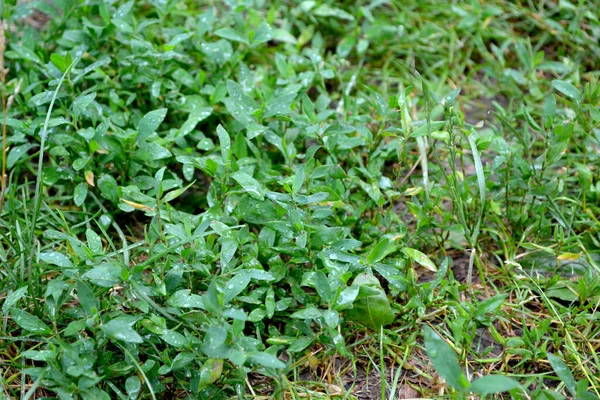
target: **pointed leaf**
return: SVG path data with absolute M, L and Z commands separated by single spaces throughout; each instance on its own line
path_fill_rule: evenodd
M 283 362 L 276 357 L 268 353 L 263 352 L 256 353 L 250 354 L 248 358 L 253 362 L 267 368 L 271 368 L 282 369 L 286 366 Z
M 577 387 L 575 379 L 569 367 L 565 364 L 563 360 L 556 356 L 550 353 L 547 353 L 547 357 L 554 371 L 557 375 L 563 382 L 565 386 L 572 396 L 577 397 Z
M 436 272 L 437 268 L 427 255 L 415 249 L 409 248 L 407 247 L 403 249 L 404 253 L 414 261 L 431 271 Z
M 346 319 L 363 324 L 378 332 L 381 326 L 386 326 L 394 321 L 394 315 L 385 291 L 381 287 L 379 281 L 374 276 L 362 273 L 354 279 L 353 286 L 359 286 L 359 291 L 357 296 L 353 303 L 353 307 L 345 312 Z
M 508 377 L 500 375 L 487 375 L 489 376 L 484 376 L 472 382 L 470 390 L 475 393 L 482 395 L 495 394 L 509 391 L 515 389 L 521 389 L 521 385 L 516 381 Z
M 138 321 L 138 317 L 126 316 L 118 317 L 101 326 L 102 331 L 108 336 L 114 339 L 131 343 L 143 343 L 143 338 L 131 327 Z
M 469 387 L 469 383 L 460 366 L 457 359 L 456 354 L 448 344 L 434 331 L 428 326 L 424 326 L 424 337 L 426 352 L 437 372 L 448 384 L 459 392 L 463 392 Z
M 51 330 L 49 326 L 36 316 L 29 313 L 23 310 L 12 308 L 11 307 L 10 311 L 13 321 L 23 329 L 31 333 L 42 335 L 46 335 L 51 334 Z
M 151 111 L 144 115 L 144 116 L 140 121 L 138 125 L 138 141 L 144 140 L 155 131 L 163 121 L 166 116 L 167 112 L 167 108 L 162 108 L 160 109 Z
M 557 90 L 563 94 L 575 100 L 579 100 L 581 95 L 578 89 L 570 83 L 565 81 L 559 80 L 552 80 L 552 86 Z
M 254 198 L 258 200 L 263 200 L 265 194 L 264 190 L 262 186 L 259 182 L 249 175 L 243 172 L 239 171 L 232 174 L 232 178 L 236 180 L 244 189 L 247 192 Z

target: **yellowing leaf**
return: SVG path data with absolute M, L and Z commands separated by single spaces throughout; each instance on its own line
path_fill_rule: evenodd
M 566 252 L 557 256 L 557 259 L 561 261 L 573 261 L 577 260 L 581 257 L 581 253 L 574 253 Z
M 153 208 L 143 204 L 137 203 L 121 198 L 120 200 L 126 204 L 138 210 L 151 211 L 152 211 L 155 209 Z

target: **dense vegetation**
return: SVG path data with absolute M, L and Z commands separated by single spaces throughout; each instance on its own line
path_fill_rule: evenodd
M 3 119 L 3 196 L 0 206 L 1 385 L 4 398 L 117 399 L 341 398 L 362 399 L 499 394 L 519 399 L 597 398 L 600 390 L 599 367 L 600 233 L 600 21 L 598 1 L 333 1 L 56 0 L 4 2 L 1 13 L 6 22 L 0 42 Z

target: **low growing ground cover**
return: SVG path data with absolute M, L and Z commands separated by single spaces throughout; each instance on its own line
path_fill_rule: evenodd
M 599 1 L 384 1 L 310 1 L 56 0 L 4 2 L 0 11 L 5 22 L 0 41 L 3 123 L 3 172 L 0 212 L 1 396 L 9 398 L 110 399 L 304 398 L 361 399 L 490 396 L 523 399 L 598 398 L 600 390 L 598 306 L 600 302 L 600 177 Z

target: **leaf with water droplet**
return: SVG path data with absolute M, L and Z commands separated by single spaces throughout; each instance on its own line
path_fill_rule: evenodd
M 111 287 L 120 282 L 121 278 L 122 267 L 110 262 L 106 262 L 96 266 L 82 275 L 83 278 L 99 286 L 106 287 Z
M 256 103 L 251 97 L 244 93 L 243 88 L 237 83 L 231 80 L 227 82 L 228 95 L 229 97 L 223 100 L 228 110 L 234 118 L 245 125 L 248 125 L 256 121 L 253 114 L 257 107 Z
M 268 100 L 265 106 L 265 109 L 263 117 L 267 118 L 278 115 L 288 115 L 291 111 L 291 105 L 297 94 L 293 93 L 291 94 L 286 94 L 279 96 L 275 96 Z
M 188 345 L 189 343 L 188 339 L 183 335 L 173 330 L 165 329 L 162 334 L 160 338 L 170 345 L 178 348 L 182 348 Z
M 28 286 L 24 286 L 10 293 L 6 298 L 2 306 L 2 310 L 3 314 L 7 313 L 8 309 L 15 305 L 20 299 L 24 297 L 27 292 L 28 288 Z
M 171 157 L 172 155 L 170 151 L 157 143 L 152 142 L 146 143 L 138 148 L 138 150 L 134 152 L 132 156 L 138 160 L 143 161 L 150 161 L 159 160 Z
M 30 149 L 35 145 L 28 143 L 22 145 L 16 146 L 10 149 L 9 153 L 7 157 L 7 166 L 10 170 L 18 161 L 26 155 Z
M 74 266 L 70 259 L 63 254 L 58 252 L 50 251 L 52 252 L 44 252 L 39 254 L 39 260 L 44 262 L 50 264 L 63 268 L 74 268 Z
M 224 290 L 224 303 L 226 304 L 231 301 L 247 287 L 251 279 L 251 275 L 246 271 L 244 270 L 239 273 L 230 279 L 226 284 Z
M 581 95 L 578 89 L 570 83 L 566 81 L 558 80 L 552 80 L 552 86 L 561 93 L 569 97 L 578 101 L 580 99 Z
M 139 317 L 129 316 L 121 316 L 123 317 L 118 317 L 102 325 L 101 328 L 105 334 L 113 339 L 130 343 L 143 343 L 143 338 L 133 329 L 133 325 L 138 321 Z
M 84 182 L 80 183 L 75 187 L 74 192 L 73 199 L 76 206 L 80 207 L 84 202 L 87 196 L 88 190 L 88 185 Z
M 403 250 L 404 253 L 414 261 L 421 265 L 432 272 L 436 272 L 437 268 L 427 255 L 415 249 L 405 247 Z
M 51 330 L 49 326 L 36 316 L 29 313 L 23 310 L 12 308 L 11 307 L 10 312 L 13 321 L 23 329 L 31 333 L 42 335 L 46 335 L 51 334 Z
M 96 97 L 96 91 L 88 94 L 77 97 L 74 101 L 72 105 L 73 113 L 77 118 L 85 111 Z
M 144 115 L 144 116 L 140 121 L 138 125 L 138 135 L 137 140 L 140 141 L 144 140 L 155 131 L 163 121 L 166 116 L 167 112 L 167 108 L 162 108 L 155 110 L 151 111 Z
M 100 254 L 102 251 L 102 242 L 100 237 L 97 233 L 90 229 L 86 229 L 86 238 L 88 246 L 92 252 L 92 253 L 96 254 Z
M 270 25 L 264 21 L 263 21 L 254 32 L 254 36 L 252 37 L 253 47 L 260 44 L 267 42 L 273 38 L 273 31 Z
M 326 4 L 322 4 L 314 10 L 313 14 L 317 16 L 324 17 L 332 17 L 341 19 L 349 21 L 354 21 L 354 16 L 346 11 L 342 9 Z
M 248 38 L 242 33 L 232 28 L 225 27 L 227 28 L 221 28 L 214 32 L 214 34 L 225 39 L 246 44 L 249 44 Z
M 308 307 L 295 312 L 291 315 L 290 314 L 290 318 L 303 319 L 315 319 L 320 317 L 323 315 L 323 311 L 318 309 L 314 306 L 310 306 Z
M 222 160 L 226 165 L 229 161 L 231 156 L 231 141 L 230 137 L 228 133 L 222 126 L 223 125 L 218 125 L 216 130 L 220 143 Z
M 217 381 L 221 375 L 223 370 L 223 360 L 219 359 L 215 359 L 209 358 L 204 363 L 200 369 L 199 389 L 204 388 L 213 383 Z
M 341 291 L 340 294 L 337 298 L 335 306 L 335 310 L 343 310 L 350 307 L 353 303 L 357 297 L 360 289 L 358 286 L 350 286 Z
M 249 195 L 258 200 L 263 200 L 264 198 L 265 192 L 261 184 L 255 179 L 246 173 L 239 171 L 232 174 L 232 178 L 237 181 Z
M 183 289 L 176 292 L 168 299 L 167 304 L 172 307 L 181 308 L 196 308 L 205 309 L 204 303 L 202 297 L 196 294 L 191 294 L 191 290 L 187 289 Z
M 134 375 L 132 375 L 126 379 L 125 385 L 126 391 L 129 397 L 129 399 L 137 399 L 141 389 L 141 382 L 138 376 Z
M 213 109 L 210 107 L 195 107 L 190 113 L 187 119 L 181 127 L 177 133 L 177 137 L 183 137 L 187 135 L 192 132 L 198 123 L 207 118 L 212 114 Z

